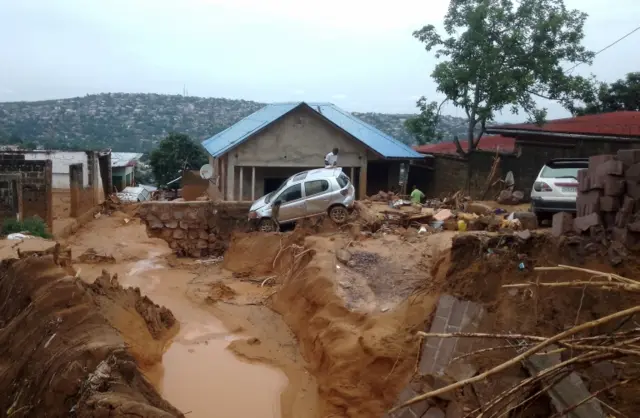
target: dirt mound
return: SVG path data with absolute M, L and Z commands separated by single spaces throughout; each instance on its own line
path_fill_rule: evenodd
M 533 267 L 550 267 L 564 264 L 634 278 L 638 276 L 640 264 L 635 256 L 629 255 L 625 262 L 613 268 L 607 258 L 607 250 L 585 240 L 556 239 L 546 234 L 533 234 L 527 241 L 506 235 L 492 237 L 467 234 L 455 238 L 450 256 L 438 265 L 434 287 L 462 299 L 483 303 L 487 311 L 477 332 L 494 333 L 514 333 L 527 335 L 552 336 L 576 325 L 588 322 L 627 308 L 640 305 L 640 294 L 629 292 L 606 291 L 599 286 L 567 287 L 536 287 L 535 283 L 569 282 L 573 281 L 588 282 L 594 275 L 572 270 L 535 271 Z M 630 371 L 611 362 L 577 370 L 592 393 L 612 382 L 611 376 L 622 378 Z M 640 408 L 640 384 L 629 384 L 622 390 L 606 391 L 607 402 L 627 416 L 635 416 Z M 516 351 L 507 346 L 472 358 L 475 366 L 481 371 L 497 365 L 516 355 Z M 624 330 L 635 325 L 627 318 L 596 327 L 582 337 L 590 337 L 597 334 Z M 521 379 L 522 372 L 518 366 L 489 381 L 490 384 L 513 379 L 517 382 Z M 505 345 L 504 341 L 483 341 L 475 343 L 474 350 Z M 504 288 L 503 285 L 524 285 L 528 283 L 533 286 Z M 609 383 L 602 374 L 603 369 L 608 370 Z M 527 416 L 547 417 L 544 412 Z
M 221 281 L 218 281 L 211 284 L 208 296 L 207 296 L 206 300 L 210 302 L 216 302 L 220 300 L 227 300 L 232 299 L 236 296 L 237 292 L 230 287 L 226 285 Z
M 227 251 L 224 256 L 222 267 L 241 277 L 251 277 L 268 275 L 282 269 L 288 259 L 290 262 L 292 249 L 300 247 L 304 236 L 304 231 L 298 230 L 291 233 L 284 234 L 255 232 L 249 233 L 235 233 L 232 237 Z
M 130 416 L 163 417 L 182 416 L 182 414 L 161 398 L 138 370 L 136 360 L 126 345 L 136 339 L 126 332 L 137 326 L 129 323 L 137 321 L 151 335 L 155 326 L 165 337 L 170 335 L 170 324 L 175 321 L 171 313 L 139 297 L 134 290 L 125 290 L 117 285 L 117 281 L 105 274 L 90 286 L 69 275 L 54 261 L 54 255 L 32 256 L 18 260 L 5 260 L 0 265 L 0 394 L 0 410 L 12 417 L 42 416 L 63 417 L 70 416 L 83 417 Z
M 274 310 L 281 314 L 300 342 L 302 355 L 308 362 L 311 373 L 316 377 L 320 396 L 324 402 L 320 416 L 363 417 L 382 416 L 410 377 L 414 369 L 419 347 L 418 341 L 413 336 L 417 330 L 422 328 L 434 305 L 434 298 L 424 295 L 409 298 L 404 304 L 386 313 L 370 314 L 347 309 L 347 302 L 338 295 L 336 269 L 336 254 L 326 249 L 327 239 L 312 237 L 305 241 L 312 256 L 304 257 L 304 262 L 298 262 L 299 266 L 286 277 L 279 291 L 273 296 L 272 303 Z

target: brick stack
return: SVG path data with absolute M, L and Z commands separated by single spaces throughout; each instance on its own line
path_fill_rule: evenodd
M 590 157 L 588 168 L 578 171 L 578 195 L 576 203 L 576 217 L 573 221 L 573 230 L 578 233 L 590 233 L 592 237 L 600 239 L 608 237 L 629 247 L 640 243 L 640 149 L 618 150 L 617 155 L 599 155 Z M 553 221 L 553 232 L 558 235 L 569 231 L 571 219 L 566 213 L 555 214 Z

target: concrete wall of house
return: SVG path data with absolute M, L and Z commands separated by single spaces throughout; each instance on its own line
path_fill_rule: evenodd
M 128 166 L 126 167 L 112 167 L 112 184 L 119 190 L 117 191 L 122 191 L 124 188 L 132 185 L 135 167 Z
M 53 224 L 52 179 L 52 160 L 26 160 L 24 153 L 0 154 L 0 175 L 4 181 L 0 181 L 0 194 L 3 198 L 1 216 L 18 217 L 22 219 L 37 216 L 46 222 L 51 231 Z M 19 212 L 13 213 L 17 206 Z
M 89 185 L 89 175 L 88 156 L 87 152 L 81 151 L 76 152 L 70 151 L 49 151 L 45 152 L 24 152 L 25 160 L 51 160 L 53 173 L 52 186 L 55 189 L 70 189 L 69 176 L 69 165 L 81 163 L 84 171 L 83 184 L 85 186 Z
M 245 181 L 251 181 L 251 167 L 269 168 L 276 167 L 289 167 L 301 171 L 307 168 L 322 168 L 325 155 L 335 147 L 340 149 L 338 164 L 349 174 L 351 167 L 362 168 L 366 176 L 367 161 L 374 158 L 364 145 L 353 139 L 312 111 L 302 108 L 289 114 L 249 140 L 226 154 L 227 162 L 222 164 L 219 174 L 223 182 L 226 200 L 237 200 L 239 195 L 239 166 L 246 167 L 243 173 L 243 197 L 246 189 L 249 197 L 252 184 Z M 255 184 L 256 197 L 265 188 Z M 259 181 L 258 168 L 256 168 L 256 182 Z

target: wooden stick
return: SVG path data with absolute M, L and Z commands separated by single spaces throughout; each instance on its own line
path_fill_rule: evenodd
M 464 333 L 460 332 L 454 333 L 429 333 L 418 331 L 417 334 L 418 335 L 425 337 L 452 338 L 460 337 L 467 338 L 480 338 L 503 339 L 520 339 L 536 341 L 545 341 L 549 338 L 545 337 L 516 334 L 500 334 L 478 333 Z
M 596 275 L 598 277 L 608 277 L 611 281 L 611 279 L 615 279 L 623 282 L 640 285 L 640 282 L 612 273 L 607 273 L 599 271 L 589 269 L 566 265 L 561 264 L 555 267 L 535 267 L 533 271 L 551 271 L 570 270 L 583 272 Z
M 537 286 L 542 287 L 572 287 L 595 286 L 599 286 L 605 290 L 614 289 L 632 291 L 640 291 L 640 284 L 623 283 L 604 281 L 593 282 L 577 281 L 575 282 L 553 282 L 535 283 L 531 282 L 525 283 L 501 285 L 504 288 L 521 288 Z
M 399 408 L 414 404 L 422 400 L 431 398 L 435 396 L 455 390 L 469 384 L 475 383 L 485 379 L 490 376 L 503 371 L 545 348 L 570 336 L 586 330 L 634 313 L 640 312 L 640 306 L 636 306 L 631 308 L 611 314 L 602 318 L 579 325 L 556 335 L 540 343 L 508 361 L 497 366 L 483 373 L 467 379 L 451 384 L 439 389 L 431 391 L 413 398 L 403 404 L 393 408 L 390 412 L 393 412 Z

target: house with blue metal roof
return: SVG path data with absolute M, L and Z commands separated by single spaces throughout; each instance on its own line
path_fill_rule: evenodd
M 397 188 L 403 173 L 408 172 L 410 163 L 422 160 L 426 157 L 406 145 L 330 103 L 316 103 L 295 102 L 269 104 L 202 143 L 209 155 L 214 171 L 214 178 L 225 200 L 253 200 L 278 188 L 283 181 L 298 172 L 324 166 L 324 158 L 334 147 L 339 149 L 338 164 L 354 183 L 359 197 L 379 191 Z

